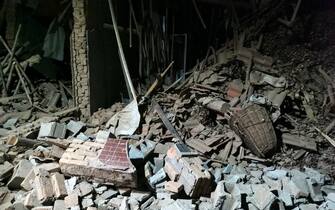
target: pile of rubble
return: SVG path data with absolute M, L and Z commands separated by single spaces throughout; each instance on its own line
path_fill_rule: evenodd
M 317 120 L 333 112 L 334 102 L 332 77 L 318 66 L 317 71 L 321 73 L 308 81 L 287 70 L 287 65 L 269 56 L 261 54 L 257 47 L 243 47 L 244 42 L 242 38 L 237 49 L 227 46 L 208 56 L 190 71 L 185 81 L 179 80 L 151 97 L 152 88 L 139 103 L 135 100 L 126 106 L 118 103 L 105 110 L 100 110 L 84 123 L 69 117 L 77 108 L 67 108 L 61 89 L 51 87 L 50 96 L 39 102 L 38 110 L 47 109 L 57 111 L 37 120 L 25 115 L 7 115 L 1 130 L 3 143 L 0 147 L 0 209 L 31 209 L 38 210 L 85 209 L 89 210 L 100 209 L 162 209 L 166 210 L 201 209 L 254 209 L 335 210 L 334 155 L 335 142 L 330 135 L 335 123 Z M 328 155 L 329 165 L 316 168 L 308 160 Z M 31 121 L 19 127 L 15 128 L 18 119 Z M 19 106 L 10 103 L 3 112 Z M 50 83 L 39 86 L 50 90 Z M 54 109 L 61 100 L 62 108 Z M 322 103 L 327 112 L 320 110 Z M 319 96 L 327 90 L 327 94 Z
M 45 58 L 36 53 L 31 47 L 29 42 L 23 44 L 20 43 L 21 33 L 21 25 L 19 25 L 16 33 L 14 42 L 12 47 L 10 48 L 2 36 L 0 36 L 1 45 L 5 48 L 7 54 L 0 58 L 0 62 L 1 66 L 0 71 L 0 96 L 0 124 L 0 137 L 15 134 L 23 135 L 29 133 L 27 123 L 31 124 L 31 130 L 35 130 L 35 126 L 40 126 L 41 121 L 53 121 L 57 117 L 68 114 L 73 115 L 75 111 L 71 87 L 66 81 L 56 80 L 57 76 L 51 77 L 46 76 L 48 72 L 53 76 L 52 63 L 48 63 L 51 69 L 43 69 L 42 74 L 49 80 L 40 79 L 32 74 L 30 70 L 43 63 Z M 54 119 L 43 119 L 41 119 L 47 117 L 54 117 Z

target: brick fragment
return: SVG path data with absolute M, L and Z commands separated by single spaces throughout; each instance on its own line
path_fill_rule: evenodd
M 79 205 L 79 201 L 78 196 L 76 193 L 72 193 L 65 197 L 64 201 L 65 203 L 65 207 L 68 208 L 74 207 Z
M 53 210 L 62 210 L 66 209 L 64 200 L 56 200 L 54 203 Z
M 22 182 L 21 185 L 22 188 L 28 191 L 32 190 L 33 188 L 32 184 L 33 184 L 35 178 L 35 174 L 34 169 L 31 169 L 28 174 Z
M 165 160 L 165 162 L 164 169 L 167 174 L 172 181 L 177 181 L 180 175 L 182 170 L 182 166 L 178 163 L 177 159 L 173 158 L 166 157 Z
M 36 175 L 34 183 L 35 183 L 35 187 L 37 195 L 38 200 L 42 203 L 46 203 L 52 200 L 53 198 L 53 189 L 51 183 L 51 181 L 47 172 L 45 173 L 41 173 L 37 175 Z
M 38 206 L 40 207 L 35 207 L 31 209 L 33 210 L 53 210 L 53 206 Z
M 52 186 L 54 190 L 54 194 L 55 198 L 63 198 L 67 195 L 67 191 L 65 185 L 65 179 L 63 174 L 57 173 L 55 173 L 51 175 L 51 178 Z
M 93 187 L 92 185 L 85 181 L 81 182 L 75 187 L 75 190 L 80 197 L 86 196 L 87 195 L 93 191 Z
M 58 163 L 54 162 L 50 163 L 44 163 L 39 165 L 35 167 L 34 166 L 34 170 L 35 174 L 38 174 L 40 169 L 46 170 L 47 171 L 51 173 L 54 172 L 59 172 L 60 170 L 60 165 Z
M 169 181 L 165 183 L 165 188 L 166 190 L 171 192 L 178 193 L 183 189 L 183 185 L 181 183 L 172 181 Z
M 36 190 L 32 190 L 26 197 L 24 201 L 24 206 L 29 209 L 34 208 L 32 207 L 40 206 L 40 203 L 37 197 L 37 193 Z
M 50 151 L 50 156 L 53 157 L 60 159 L 64 153 L 65 151 L 65 150 L 58 146 L 54 145 L 52 145 L 51 152 Z
M 13 189 L 12 190 L 21 188 L 21 184 L 30 171 L 32 167 L 32 163 L 29 161 L 24 159 L 19 162 L 14 171 L 14 173 L 12 177 L 8 183 L 7 185 L 9 189 Z

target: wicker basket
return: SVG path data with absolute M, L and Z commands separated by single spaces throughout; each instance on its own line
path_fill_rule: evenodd
M 235 131 L 235 132 L 239 134 L 243 141 L 246 146 L 256 155 L 263 158 L 266 157 L 276 150 L 277 144 L 277 140 L 273 125 L 265 108 L 255 104 L 253 104 L 234 115 L 231 119 L 231 125 Z

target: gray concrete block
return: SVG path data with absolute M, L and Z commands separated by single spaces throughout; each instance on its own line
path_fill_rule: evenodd
M 31 170 L 33 166 L 31 162 L 27 160 L 23 159 L 24 160 L 21 160 L 15 168 L 14 173 L 7 185 L 9 189 L 13 189 L 12 190 L 21 188 L 21 184 L 23 181 L 27 176 Z

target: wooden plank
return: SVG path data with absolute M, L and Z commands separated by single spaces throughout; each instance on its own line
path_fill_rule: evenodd
M 316 142 L 312 139 L 308 137 L 304 136 L 294 135 L 288 133 L 284 133 L 282 136 L 283 143 L 286 144 L 302 148 L 313 151 L 317 152 L 317 146 Z
M 212 151 L 212 148 L 206 145 L 202 140 L 196 139 L 191 139 L 187 141 L 186 140 L 186 144 L 196 150 L 203 154 L 208 153 Z

